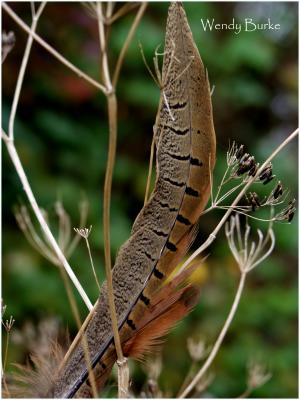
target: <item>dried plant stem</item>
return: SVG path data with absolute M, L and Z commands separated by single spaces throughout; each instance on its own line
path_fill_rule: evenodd
M 176 275 L 183 271 L 192 261 L 208 247 L 211 245 L 216 238 L 216 236 L 238 203 L 245 194 L 254 181 L 255 181 L 262 171 L 277 154 L 289 143 L 300 133 L 298 128 L 293 132 L 276 148 L 262 165 L 258 169 L 255 175 L 247 182 L 243 188 L 236 197 L 212 233 L 211 233 L 206 241 L 190 256 L 178 271 Z
M 5 349 L 4 355 L 3 368 L 3 373 L 5 372 L 7 360 L 8 351 L 9 343 L 10 332 L 8 331 L 6 331 Z
M 145 11 L 147 6 L 147 2 L 142 2 L 136 15 L 123 46 L 119 55 L 116 65 L 112 81 L 113 82 L 113 86 L 116 87 L 120 72 L 126 53 L 134 35 L 140 21 Z
M 190 379 L 192 375 L 192 373 L 196 366 L 196 362 L 194 361 L 193 361 L 190 366 L 187 373 L 179 390 L 179 393 L 181 393 L 186 389 L 188 385 L 191 380 Z
M 90 353 L 89 351 L 87 338 L 84 332 L 81 336 L 81 341 L 85 359 L 88 371 L 88 375 L 92 390 L 93 398 L 98 398 L 96 382 L 93 369 L 92 370 L 91 364 Z M 63 268 L 60 268 L 62 279 L 64 283 L 68 298 L 72 311 L 76 323 L 79 331 L 82 325 L 77 305 L 74 296 L 72 292 L 66 272 Z
M 29 36 L 26 45 L 25 51 L 19 73 L 18 77 L 12 105 L 11 110 L 9 121 L 9 126 L 8 133 L 11 140 L 13 140 L 14 136 L 14 124 L 17 107 L 19 100 L 21 89 L 23 83 L 25 72 L 27 65 L 33 41 L 33 35 L 36 29 L 37 24 L 40 16 L 46 4 L 46 2 L 40 4 L 40 6 L 37 13 L 33 13 L 32 18 L 32 24 L 29 31 Z
M 52 47 L 44 40 L 38 35 L 34 32 L 31 33 L 32 37 L 43 47 L 51 54 L 57 59 L 71 70 L 76 73 L 79 77 L 84 79 L 95 87 L 100 90 L 105 94 L 107 93 L 106 88 L 102 85 L 75 66 L 64 57 Z M 2 3 L 3 8 L 15 21 L 23 30 L 30 34 L 31 30 L 29 26 L 22 21 L 17 15 L 6 3 Z
M 101 288 L 101 287 L 96 273 L 91 252 L 89 243 L 88 238 L 85 238 L 85 240 L 89 256 L 89 257 L 91 264 L 94 277 L 98 288 L 100 294 Z
M 115 159 L 117 139 L 117 102 L 115 93 L 111 82 L 107 56 L 105 34 L 103 22 L 102 4 L 97 2 L 97 9 L 98 23 L 100 47 L 102 59 L 102 72 L 107 92 L 108 119 L 109 123 L 109 145 L 104 187 L 103 214 L 104 247 L 105 265 L 108 293 L 108 299 L 115 345 L 118 361 L 118 391 L 119 398 L 128 397 L 129 375 L 126 359 L 123 355 L 118 328 L 118 322 L 114 298 L 112 274 L 110 236 L 110 208 L 111 196 L 112 178 Z
M 107 25 L 111 25 L 113 23 L 118 19 L 123 16 L 134 8 L 138 7 L 138 3 L 132 3 L 128 2 L 125 4 L 111 16 L 110 17 L 106 17 L 105 22 Z
M 97 302 L 96 302 L 92 310 L 90 311 L 85 320 L 81 326 L 74 339 L 70 346 L 61 363 L 58 368 L 58 371 L 60 371 L 64 366 L 68 360 L 73 351 L 76 347 L 84 332 L 86 328 L 94 313 L 95 309 L 97 305 Z
M 252 393 L 253 389 L 248 387 L 247 388 L 242 394 L 237 397 L 237 398 L 241 399 L 246 398 L 248 398 L 251 393 Z
M 187 387 L 183 392 L 179 394 L 178 398 L 184 398 L 188 396 L 188 395 L 194 388 L 210 366 L 218 352 L 226 334 L 231 324 L 235 314 L 244 288 L 247 271 L 242 271 L 241 274 L 238 288 L 233 302 L 230 311 L 221 331 L 211 351 L 206 361 L 199 371 Z
M 45 219 L 37 203 L 20 160 L 19 156 L 15 147 L 14 142 L 9 139 L 4 131 L 2 136 L 6 145 L 9 155 L 12 161 L 16 171 L 20 179 L 23 188 L 27 196 L 29 202 L 36 217 L 47 240 L 52 247 L 61 265 L 63 266 L 84 302 L 90 311 L 93 307 L 87 295 L 73 271 L 57 243 L 45 220 Z
M 149 198 L 150 192 L 151 181 L 152 175 L 153 165 L 154 153 L 154 149 L 155 145 L 154 134 L 153 136 L 151 146 L 150 158 L 149 163 L 148 175 L 147 180 L 145 194 L 144 201 L 144 205 L 146 204 Z

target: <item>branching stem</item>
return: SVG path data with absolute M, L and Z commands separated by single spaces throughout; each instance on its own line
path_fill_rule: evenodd
M 188 395 L 194 388 L 210 366 L 218 352 L 226 334 L 231 324 L 235 314 L 244 288 L 247 271 L 242 271 L 241 274 L 238 288 L 233 302 L 230 311 L 221 331 L 211 351 L 209 356 L 206 361 L 191 382 L 183 392 L 179 394 L 179 398 L 184 398 L 188 396 Z
M 238 203 L 245 194 L 250 186 L 255 181 L 262 171 L 279 152 L 299 134 L 299 128 L 298 128 L 293 132 L 276 148 L 262 165 L 258 169 L 255 176 L 251 177 L 236 197 L 225 213 L 220 221 L 208 238 L 186 261 L 178 271 L 176 275 L 183 271 L 193 260 L 207 248 L 211 245 L 214 240 L 215 240 L 218 233 Z
M 8 135 L 2 130 L 2 137 L 6 145 L 10 157 L 14 165 L 30 204 L 45 236 L 47 240 L 52 247 L 60 263 L 65 269 L 89 310 L 92 310 L 92 304 L 73 271 L 56 241 L 37 203 L 20 160 L 20 159 L 14 144 L 14 123 L 21 90 L 33 40 L 38 20 L 44 8 L 46 3 L 42 3 L 36 13 L 34 13 L 32 25 L 29 30 L 29 34 L 17 81 L 9 122 L 9 133 Z M 4 2 L 2 5 L 6 11 L 13 12 Z

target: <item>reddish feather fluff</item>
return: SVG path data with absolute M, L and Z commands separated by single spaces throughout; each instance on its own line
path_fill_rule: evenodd
M 140 321 L 135 321 L 136 331 L 134 335 L 129 339 L 122 343 L 123 350 L 126 357 L 130 357 L 141 360 L 145 354 L 150 352 L 156 346 L 161 344 L 163 335 L 164 337 L 172 327 L 189 313 L 198 301 L 199 293 L 199 288 L 194 285 L 185 283 L 198 265 L 193 265 L 182 272 L 165 285 L 161 287 L 151 299 L 151 304 L 147 309 L 143 317 Z M 107 367 L 105 371 L 96 377 L 97 382 L 97 386 L 100 390 L 104 385 L 117 358 L 114 351 L 104 358 L 103 361 Z
M 136 332 L 123 346 L 124 354 L 133 358 L 140 359 L 143 355 L 151 350 L 153 346 L 161 343 L 161 337 L 166 335 L 171 328 L 185 316 L 188 314 L 198 301 L 199 293 L 199 288 L 190 284 L 185 284 L 188 277 L 195 271 L 196 264 L 183 271 L 169 282 L 161 287 L 151 299 L 151 304 L 147 309 L 143 317 L 140 321 L 135 321 L 136 328 Z
M 171 296 L 166 297 L 153 306 L 150 307 L 149 310 L 137 325 L 137 331 L 135 335 L 124 344 L 124 354 L 139 360 L 146 353 L 151 351 L 153 347 L 161 343 L 161 337 L 167 334 L 172 327 L 185 316 L 186 316 L 196 303 L 198 298 L 199 290 L 195 287 L 190 285 L 182 289 L 180 289 Z

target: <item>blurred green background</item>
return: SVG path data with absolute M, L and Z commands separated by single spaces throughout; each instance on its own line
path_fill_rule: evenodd
M 239 2 L 233 3 L 185 2 L 184 6 L 200 53 L 208 70 L 211 84 L 215 86 L 213 95 L 214 119 L 217 138 L 217 162 L 213 179 L 218 182 L 225 170 L 225 157 L 229 141 L 243 142 L 258 161 L 263 161 L 271 152 L 297 125 L 298 68 L 297 63 L 297 2 Z M 34 42 L 19 104 L 15 128 L 16 145 L 39 205 L 47 211 L 54 230 L 56 223 L 54 203 L 61 199 L 74 227 L 79 225 L 78 205 L 83 196 L 90 202 L 87 226 L 93 225 L 90 241 L 97 273 L 104 280 L 102 217 L 102 199 L 108 140 L 106 105 L 104 96 L 61 64 Z M 265 385 L 253 392 L 252 397 L 297 397 L 297 354 L 297 248 L 298 238 L 296 220 L 290 225 L 278 223 L 275 227 L 277 244 L 272 256 L 250 274 L 238 312 L 212 368 L 216 377 L 203 396 L 216 397 L 236 397 L 245 390 L 247 377 L 247 363 L 251 357 L 259 357 L 268 367 L 273 376 Z M 160 92 L 146 70 L 138 46 L 139 40 L 150 65 L 156 46 L 163 43 L 168 2 L 149 4 L 127 54 L 117 89 L 119 118 L 117 156 L 113 182 L 111 212 L 111 243 L 114 258 L 119 247 L 129 236 L 132 223 L 143 203 L 152 134 Z M 3 280 L 2 295 L 7 308 L 4 319 L 11 315 L 16 319 L 9 347 L 9 370 L 12 362 L 24 363 L 30 349 L 29 339 L 36 343 L 42 322 L 54 317 L 62 330 L 68 328 L 73 337 L 76 327 L 58 270 L 32 249 L 17 226 L 13 211 L 15 204 L 27 202 L 21 186 L 3 145 Z M 210 255 L 199 277 L 203 286 L 199 305 L 168 337 L 163 349 L 163 370 L 159 381 L 161 389 L 171 397 L 176 395 L 191 362 L 186 345 L 186 338 L 202 336 L 210 345 L 214 342 L 230 308 L 238 282 L 238 269 L 233 260 L 222 232 L 209 250 Z M 100 73 L 97 22 L 80 3 L 48 3 L 38 25 L 38 33 L 68 59 L 97 80 Z M 14 30 L 17 44 L 4 62 L 2 71 L 3 95 L 2 120 L 6 130 L 14 89 L 27 35 L 3 12 L 3 27 L 5 31 Z M 295 197 L 297 190 L 297 145 L 294 141 L 274 159 L 274 173 Z M 280 30 L 259 30 L 237 34 L 232 31 L 203 31 L 201 17 L 224 23 L 242 21 L 247 17 L 261 23 L 268 19 L 281 25 Z M 80 242 L 69 261 L 93 302 L 97 299 L 97 287 L 93 278 L 84 242 Z M 109 33 L 109 59 L 113 67 L 133 19 L 134 11 L 114 23 Z M 195 246 L 207 237 L 220 218 L 223 212 L 213 212 L 204 217 Z M 138 363 L 132 366 L 133 390 L 137 396 L 145 381 L 145 374 Z M 8 3 L 26 22 L 30 25 L 30 3 Z M 82 319 L 87 311 L 81 300 L 77 297 Z M 253 227 L 267 228 L 264 223 L 252 223 Z M 273 182 L 264 188 L 267 195 L 273 186 Z M 108 395 L 116 393 L 113 385 Z

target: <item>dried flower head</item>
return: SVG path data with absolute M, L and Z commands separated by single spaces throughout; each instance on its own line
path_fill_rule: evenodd
M 227 152 L 227 162 L 228 168 L 231 168 L 231 172 L 230 177 L 233 178 L 239 178 L 244 175 L 247 174 L 247 176 L 243 178 L 245 179 L 250 176 L 254 177 L 258 169 L 258 165 L 255 160 L 254 156 L 250 155 L 249 153 L 245 153 L 245 147 L 243 144 L 239 146 L 234 142 L 230 148 Z
M 290 223 L 292 220 L 294 216 L 296 210 L 295 203 L 296 205 L 296 200 L 294 199 L 291 201 L 289 201 L 288 205 L 280 212 L 276 215 L 275 215 L 274 219 L 277 221 L 284 221 Z
M 241 145 L 239 148 L 235 142 L 234 140 L 231 146 L 230 146 L 228 151 L 227 152 L 227 164 L 229 167 L 234 166 L 244 153 L 244 145 Z
M 197 340 L 191 337 L 190 336 L 187 340 L 187 346 L 190 356 L 191 357 L 193 361 L 197 362 L 205 358 L 211 349 L 206 346 L 206 345 L 205 341 L 201 339 Z
M 248 378 L 247 382 L 248 388 L 252 390 L 261 386 L 264 384 L 271 378 L 272 374 L 268 371 L 266 366 L 263 364 L 258 362 L 252 361 L 250 361 L 248 365 Z
M 159 377 L 161 373 L 162 369 L 162 359 L 161 354 L 158 353 L 147 359 L 147 361 L 144 365 L 144 369 L 148 376 L 149 381 L 151 379 L 156 381 Z
M 15 207 L 15 217 L 19 227 L 30 244 L 44 257 L 56 266 L 60 266 L 61 263 L 56 254 L 45 238 L 43 234 L 40 233 L 31 217 L 31 213 L 25 205 L 21 205 L 20 207 Z M 56 214 L 58 218 L 58 235 L 57 239 L 59 246 L 67 259 L 75 249 L 80 239 L 79 235 L 74 235 L 71 238 L 72 231 L 71 226 L 70 217 L 64 208 L 62 202 L 57 201 L 54 206 Z M 81 225 L 85 224 L 87 217 L 88 209 L 87 202 L 84 200 L 79 203 L 80 221 Z M 40 209 L 48 225 L 49 221 L 48 213 L 44 210 Z
M 240 160 L 244 153 L 244 145 L 240 145 L 236 152 L 236 156 L 235 154 L 237 160 Z
M 11 330 L 14 324 L 15 320 L 11 315 L 10 318 L 4 322 L 3 320 L 2 323 L 7 333 L 9 333 Z
M 249 192 L 247 196 L 246 194 L 246 198 L 251 206 L 253 212 L 261 206 L 261 202 L 256 192 Z
M 242 157 L 239 162 L 239 166 L 236 172 L 236 175 L 239 176 L 244 174 L 248 172 L 248 175 L 250 175 L 250 171 L 252 176 L 254 170 L 256 169 L 256 165 L 255 158 L 247 153 L 245 153 Z
M 14 32 L 11 31 L 7 33 L 5 32 L 6 31 L 2 32 L 2 63 L 3 63 L 7 56 L 10 51 L 11 51 L 15 44 L 15 36 Z
M 3 302 L 3 299 L 1 299 L 1 317 L 3 318 L 4 315 L 7 307 Z
M 89 228 L 73 228 L 76 233 L 77 233 L 85 239 L 87 239 L 88 238 L 92 228 L 92 226 L 91 224 Z
M 258 238 L 257 244 L 253 240 L 250 246 L 250 225 L 246 224 L 244 236 L 242 234 L 240 223 L 240 216 L 237 214 L 232 216 L 229 223 L 227 222 L 225 227 L 225 231 L 231 251 L 242 273 L 243 272 L 248 272 L 254 268 L 269 256 L 275 245 L 275 236 L 270 224 L 269 228 L 265 237 L 259 229 L 257 230 Z
M 278 183 L 274 190 L 273 191 L 273 195 L 274 199 L 277 199 L 283 195 L 283 187 L 280 181 L 278 181 Z
M 263 184 L 266 184 L 270 182 L 275 176 L 276 175 L 272 175 L 272 164 L 270 163 L 260 172 L 259 177 L 260 181 L 263 181 Z

